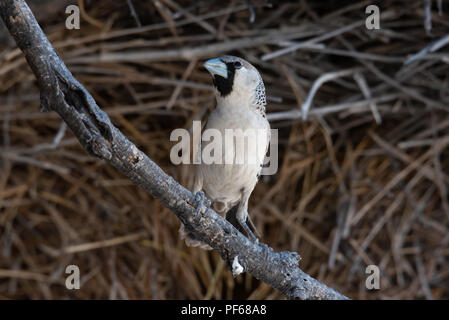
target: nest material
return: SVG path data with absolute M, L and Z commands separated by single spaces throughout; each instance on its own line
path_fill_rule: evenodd
M 185 186 L 192 187 L 191 169 L 187 166 L 176 166 L 170 163 L 170 132 L 177 128 L 190 128 L 193 119 L 204 119 L 215 104 L 209 76 L 200 65 L 204 59 L 225 54 L 239 55 L 258 67 L 265 82 L 272 128 L 279 128 L 279 169 L 276 175 L 263 177 L 250 198 L 249 211 L 264 242 L 279 250 L 299 251 L 303 270 L 354 299 L 384 299 L 449 298 L 449 202 L 448 198 L 449 166 L 449 58 L 445 37 L 449 32 L 449 8 L 440 1 L 380 1 L 380 30 L 368 30 L 365 25 L 367 2 L 292 1 L 266 6 L 264 1 L 250 1 L 251 11 L 245 1 L 231 1 L 223 7 L 223 1 L 80 1 L 81 29 L 65 29 L 65 7 L 72 1 L 60 1 L 57 5 L 42 1 L 29 1 L 45 32 L 69 68 L 123 132 L 166 171 Z M 39 92 L 33 75 L 21 54 L 2 29 L 1 33 L 0 68 L 0 298 L 62 299 L 66 298 L 171 299 L 282 299 L 282 294 L 244 273 L 233 280 L 232 273 L 216 253 L 186 247 L 178 236 L 179 221 L 167 209 L 108 165 L 87 155 L 55 113 L 39 113 Z M 64 284 L 67 265 L 78 265 L 81 273 L 81 290 L 67 290 Z M 380 290 L 366 290 L 366 266 L 375 264 L 381 269 Z M 301 108 L 309 104 L 308 121 L 301 120 Z M 253 11 L 255 23 L 249 22 Z

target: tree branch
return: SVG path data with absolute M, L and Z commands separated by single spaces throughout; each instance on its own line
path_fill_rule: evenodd
M 105 160 L 127 176 L 136 184 L 142 187 L 171 211 L 185 224 L 187 229 L 218 252 L 230 267 L 236 256 L 243 270 L 280 291 L 290 299 L 346 299 L 348 298 L 309 276 L 298 267 L 299 255 L 293 252 L 274 252 L 273 249 L 262 243 L 252 243 L 228 222 L 211 209 L 203 207 L 199 214 L 194 206 L 195 200 L 193 194 L 175 181 L 125 137 L 111 122 L 108 116 L 100 109 L 91 95 L 73 76 L 54 50 L 35 19 L 31 11 L 24 0 L 1 0 L 0 5 L 0 14 L 9 31 L 24 54 L 37 79 L 40 89 L 41 111 L 56 111 L 72 130 L 82 145 L 91 155 Z

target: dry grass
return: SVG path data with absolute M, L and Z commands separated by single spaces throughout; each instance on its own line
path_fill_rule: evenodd
M 439 15 L 438 0 L 426 12 L 426 1 L 393 0 L 378 2 L 382 15 L 380 31 L 365 29 L 365 7 L 373 1 L 293 1 L 262 8 L 263 1 L 253 1 L 257 20 L 251 25 L 245 1 L 191 1 L 172 0 L 132 1 L 139 21 L 133 18 L 127 1 L 82 1 L 81 30 L 65 30 L 65 0 L 49 6 L 58 14 L 45 10 L 48 4 L 31 2 L 43 29 L 77 79 L 83 83 L 114 122 L 134 143 L 185 186 L 192 187 L 191 169 L 170 164 L 170 130 L 189 127 L 193 119 L 203 119 L 215 105 L 208 75 L 200 65 L 204 59 L 224 54 L 240 55 L 256 65 L 263 75 L 269 97 L 268 109 L 273 127 L 279 129 L 280 166 L 277 175 L 262 178 L 251 198 L 250 212 L 263 236 L 262 240 L 278 250 L 297 250 L 302 256 L 301 268 L 354 299 L 449 299 L 449 203 L 448 199 L 449 139 L 449 54 L 442 41 L 405 65 L 412 55 L 449 33 L 449 8 L 445 2 Z M 173 299 L 283 299 L 277 291 L 245 274 L 234 280 L 217 253 L 188 248 L 178 238 L 179 223 L 174 215 L 108 165 L 88 156 L 54 113 L 39 113 L 39 93 L 33 76 L 22 55 L 1 30 L 0 61 L 0 298 L 58 299 L 62 298 Z M 78 264 L 82 277 L 81 290 L 69 291 L 64 287 L 66 265 Z M 372 263 L 381 268 L 381 291 L 365 290 L 365 268 Z M 311 103 L 307 121 L 300 120 L 303 103 Z M 313 97 L 307 98 L 316 80 L 323 76 Z

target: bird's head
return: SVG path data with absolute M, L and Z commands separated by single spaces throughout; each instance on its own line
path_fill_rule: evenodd
M 215 87 L 216 91 L 217 100 L 224 100 L 229 102 L 238 104 L 247 103 L 264 109 L 266 102 L 264 85 L 261 77 L 257 69 L 244 59 L 233 56 L 223 56 L 217 58 L 211 59 L 205 62 L 204 66 L 209 71 L 213 78 L 213 83 Z

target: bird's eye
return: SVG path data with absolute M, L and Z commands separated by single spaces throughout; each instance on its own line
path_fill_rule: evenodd
M 234 65 L 235 69 L 239 69 L 243 66 L 242 65 L 239 61 L 235 61 L 237 62 L 234 62 Z

